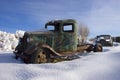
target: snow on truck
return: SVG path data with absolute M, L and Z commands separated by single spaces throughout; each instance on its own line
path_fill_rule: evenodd
M 48 29 L 44 31 L 26 32 L 25 31 L 24 37 L 20 39 L 19 43 L 16 48 L 14 52 L 16 59 L 20 57 L 25 63 L 42 63 L 55 62 L 65 60 L 70 60 L 74 58 L 72 57 L 78 53 L 86 51 L 88 52 L 92 51 L 96 52 L 100 52 L 102 51 L 102 47 L 101 45 L 97 43 L 93 45 L 94 44 L 86 44 L 82 45 L 78 44 L 78 26 L 76 21 L 72 19 L 69 19 L 65 20 L 60 20 L 50 21 L 45 24 L 45 29 Z

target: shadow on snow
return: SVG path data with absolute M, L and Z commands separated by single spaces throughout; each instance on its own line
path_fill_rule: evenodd
M 1 53 L 0 56 L 0 63 L 22 63 L 22 61 L 20 60 L 16 60 L 14 54 L 10 53 Z

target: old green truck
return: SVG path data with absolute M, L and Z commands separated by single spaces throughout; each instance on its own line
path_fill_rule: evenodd
M 88 52 L 92 51 L 96 52 L 100 52 L 102 51 L 102 47 L 101 45 L 96 43 L 97 44 L 86 44 L 82 45 L 78 44 L 78 25 L 76 21 L 72 19 L 67 19 L 65 20 L 58 20 L 50 21 L 45 24 L 45 30 L 41 31 L 25 32 L 25 33 L 22 39 L 21 37 L 19 43 L 17 46 L 14 52 L 16 59 L 20 57 L 25 63 L 43 63 L 54 62 L 64 60 L 68 60 L 72 59 L 71 55 L 72 56 L 79 53 L 84 53 L 84 51 Z

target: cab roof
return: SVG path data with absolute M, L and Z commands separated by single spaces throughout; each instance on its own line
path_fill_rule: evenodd
M 72 19 L 65 19 L 63 20 L 52 20 L 46 23 L 46 25 L 49 24 L 62 23 L 60 22 L 65 23 L 77 23 L 76 20 Z

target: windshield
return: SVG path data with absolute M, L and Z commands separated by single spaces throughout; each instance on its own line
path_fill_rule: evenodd
M 108 35 L 102 35 L 104 36 L 99 36 L 96 38 L 103 39 L 110 39 L 110 36 Z
M 60 23 L 57 23 L 53 24 L 48 24 L 46 27 L 47 30 L 52 31 L 59 31 L 60 29 Z
M 55 26 L 51 25 L 48 25 L 47 28 L 47 30 L 51 31 L 55 31 Z

